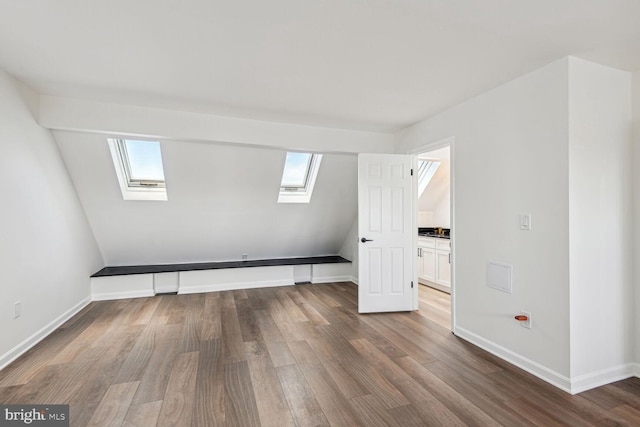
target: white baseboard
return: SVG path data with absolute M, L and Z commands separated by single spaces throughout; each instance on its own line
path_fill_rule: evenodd
M 352 277 L 350 276 L 327 276 L 323 277 L 312 277 L 311 282 L 311 283 L 316 284 L 326 283 L 343 282 L 351 281 Z
M 634 376 L 638 376 L 638 364 L 629 363 L 590 373 L 571 378 L 571 393 L 575 394 L 611 383 L 629 378 Z
M 100 293 L 94 293 L 91 300 L 96 301 L 113 300 L 134 298 L 151 297 L 155 295 L 154 290 L 137 290 L 133 291 L 120 292 Z
M 233 283 L 220 283 L 203 285 L 187 286 L 180 286 L 178 293 L 183 294 L 204 293 L 209 292 L 235 290 L 259 288 L 289 286 L 295 285 L 292 281 L 274 280 L 270 281 L 239 282 Z
M 570 394 L 575 394 L 634 376 L 640 377 L 640 364 L 634 363 L 625 364 L 570 378 L 562 375 L 514 352 L 460 327 L 455 327 L 455 335 L 472 343 L 483 349 L 520 368 L 553 385 Z
M 445 286 L 434 282 L 428 281 L 424 281 L 423 279 L 422 283 L 419 278 L 418 283 L 438 290 L 439 290 L 446 293 L 451 294 L 451 287 L 449 286 Z
M 353 276 L 351 276 L 350 279 L 350 281 L 357 285 L 359 284 L 358 280 L 359 279 Z
M 553 385 L 568 393 L 572 393 L 571 386 L 571 382 L 569 378 L 560 374 L 514 352 L 482 337 L 463 328 L 457 326 L 454 331 L 455 335 L 472 343 L 483 349 L 520 368 Z
M 75 315 L 88 305 L 91 301 L 91 297 L 87 297 L 65 312 L 19 344 L 0 357 L 0 370 L 4 368 L 38 343 Z

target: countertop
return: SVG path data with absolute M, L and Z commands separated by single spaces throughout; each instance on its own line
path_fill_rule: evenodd
M 190 271 L 218 269 L 255 267 L 274 266 L 297 265 L 339 263 L 346 263 L 352 262 L 340 256 L 319 256 L 315 257 L 301 257 L 274 259 L 251 260 L 218 262 L 187 263 L 181 264 L 145 265 L 105 267 L 91 276 L 92 277 L 116 276 L 120 275 L 141 274 Z
M 450 236 L 448 235 L 441 235 L 433 233 L 418 233 L 418 237 L 437 238 L 450 240 Z

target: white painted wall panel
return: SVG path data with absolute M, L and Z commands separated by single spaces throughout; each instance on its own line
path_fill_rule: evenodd
M 294 285 L 294 266 L 272 266 L 270 267 L 260 267 L 228 269 L 193 271 L 180 272 L 180 294 L 189 293 L 196 293 L 236 289 L 244 289 L 265 287 Z
M 0 198 L 2 205 L 0 212 L 0 270 L 2 274 L 0 285 L 0 367 L 45 335 L 89 301 L 90 293 L 89 275 L 103 266 L 101 255 L 57 147 L 49 131 L 40 127 L 32 115 L 37 109 L 37 95 L 0 69 Z M 15 301 L 21 301 L 22 315 L 17 319 L 13 319 Z
M 120 299 L 146 297 L 150 297 L 154 295 L 154 274 L 135 274 L 131 275 L 126 275 L 97 277 L 91 278 L 91 285 L 92 299 L 95 301 Z
M 358 221 L 356 217 L 353 221 L 340 250 L 339 255 L 346 259 L 352 261 L 351 266 L 351 277 L 357 284 L 358 278 L 358 260 L 359 250 Z
M 336 263 L 334 264 L 315 264 L 311 266 L 311 271 L 312 275 L 311 279 L 312 283 L 322 283 L 337 282 L 350 281 L 352 273 L 352 263 Z
M 456 207 L 454 215 L 456 245 L 455 282 L 457 331 L 561 387 L 576 392 L 630 375 L 637 335 L 634 330 L 634 286 L 632 282 L 631 191 L 631 117 L 630 81 L 627 73 L 572 58 L 565 58 L 466 102 L 404 131 L 400 137 L 399 152 L 412 151 L 423 144 L 454 136 Z M 512 294 L 500 294 L 484 285 L 485 272 L 482 265 L 491 259 L 514 266 Z M 520 328 L 511 319 L 519 309 L 531 312 L 534 326 L 531 330 Z M 520 231 L 519 213 L 531 213 L 534 226 L 531 231 Z
M 569 98 L 570 104 L 569 143 L 570 250 L 571 376 L 577 377 L 617 367 L 633 360 L 633 350 L 629 343 L 634 340 L 633 327 L 632 249 L 631 218 L 631 77 L 628 73 L 574 58 L 569 59 Z
M 357 211 L 357 158 L 350 155 L 326 154 L 323 159 L 310 204 L 277 204 L 286 151 L 271 149 L 179 141 L 161 141 L 168 201 L 123 201 L 120 193 L 105 136 L 72 132 L 54 132 L 107 265 L 148 264 L 240 260 L 244 253 L 251 259 L 257 259 L 299 256 L 330 255 L 338 253 Z
M 311 282 L 311 273 L 312 265 L 294 265 L 294 283 L 302 283 Z
M 153 289 L 155 294 L 162 293 L 170 293 L 177 292 L 179 288 L 179 272 L 167 272 L 165 273 L 153 273 Z
M 398 152 L 405 153 L 450 137 L 455 137 L 452 153 L 455 169 L 452 174 L 457 193 L 454 217 L 456 253 L 455 263 L 457 318 L 457 326 L 555 373 L 556 377 L 569 377 L 569 312 L 568 181 L 568 61 L 564 59 L 530 73 L 450 109 L 405 130 L 399 136 Z M 486 286 L 487 266 L 489 259 L 514 265 L 513 294 L 505 294 Z M 531 330 L 520 327 L 512 316 L 522 309 L 529 309 L 535 319 L 535 327 Z M 518 215 L 522 212 L 531 212 L 535 225 L 533 231 L 521 232 L 518 225 Z

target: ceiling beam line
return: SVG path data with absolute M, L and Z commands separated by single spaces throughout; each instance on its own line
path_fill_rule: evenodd
M 47 95 L 40 95 L 38 123 L 47 129 L 107 134 L 115 136 L 210 142 L 325 153 L 394 153 L 394 134 L 313 126 L 238 118 L 207 114 L 119 104 L 81 100 Z

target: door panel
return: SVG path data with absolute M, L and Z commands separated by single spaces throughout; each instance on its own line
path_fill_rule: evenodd
M 361 154 L 359 158 L 359 239 L 368 239 L 359 243 L 359 312 L 409 311 L 413 309 L 413 292 L 411 286 L 414 275 L 413 268 L 413 205 L 413 178 L 411 171 L 413 160 L 411 156 L 399 155 Z

